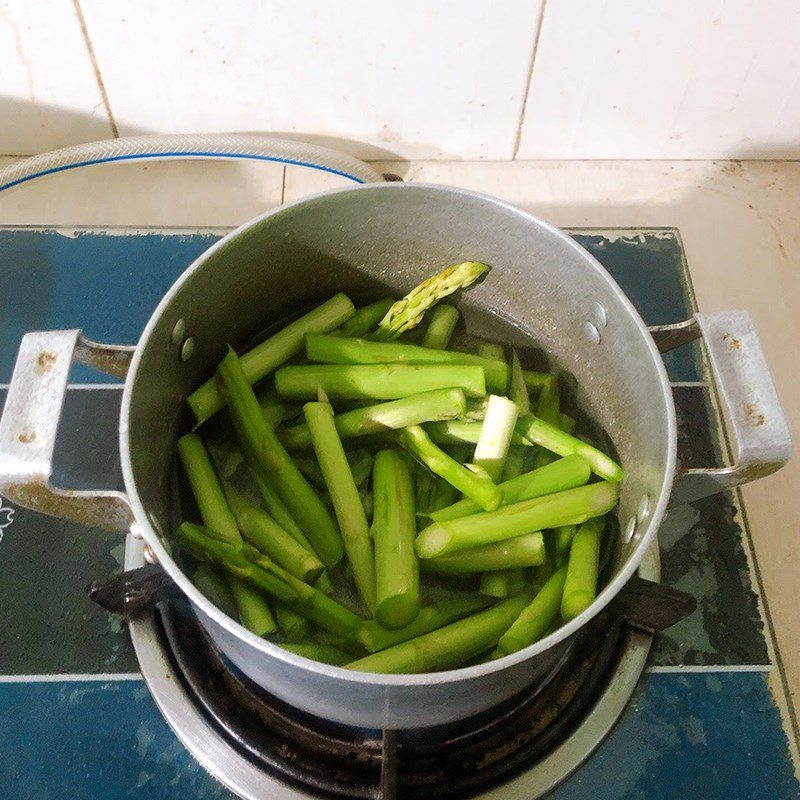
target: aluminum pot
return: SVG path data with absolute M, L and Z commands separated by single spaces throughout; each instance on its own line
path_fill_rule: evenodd
M 790 457 L 789 433 L 756 336 L 745 312 L 705 317 L 650 331 L 609 273 L 563 232 L 497 199 L 462 190 L 433 185 L 384 183 L 328 192 L 272 210 L 230 233 L 196 260 L 168 291 L 149 321 L 135 349 L 97 345 L 82 338 L 79 331 L 29 333 L 23 339 L 0 428 L 0 493 L 23 506 L 140 536 L 190 601 L 203 625 L 220 649 L 250 678 L 290 704 L 320 716 L 365 727 L 398 729 L 436 725 L 484 710 L 547 676 L 587 623 L 620 591 L 652 544 L 669 502 L 700 497 L 773 472 Z M 494 266 L 489 278 L 465 294 L 461 306 L 469 332 L 545 351 L 556 368 L 576 377 L 578 405 L 607 432 L 626 472 L 618 508 L 619 534 L 611 550 L 611 577 L 593 604 L 580 616 L 528 648 L 491 663 L 427 675 L 377 675 L 354 672 L 306 660 L 252 634 L 208 602 L 181 571 L 165 541 L 178 521 L 173 471 L 176 438 L 188 427 L 183 401 L 215 368 L 228 342 L 244 346 L 266 326 L 343 290 L 357 303 L 390 293 L 399 297 L 434 270 L 464 260 L 481 260 Z M 50 484 L 53 447 L 69 369 L 74 358 L 126 376 L 118 434 L 126 493 L 69 491 Z M 735 465 L 724 469 L 676 471 L 676 424 L 672 393 L 659 352 L 702 334 L 736 441 Z

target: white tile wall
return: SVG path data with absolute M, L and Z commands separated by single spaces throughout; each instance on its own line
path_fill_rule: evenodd
M 84 141 L 110 137 L 111 129 L 102 101 L 96 78 L 71 0 L 0 0 L 0 153 L 8 154 L 40 152 Z
M 87 24 L 120 133 L 148 130 L 179 132 L 229 130 L 296 131 L 357 140 L 355 151 L 361 156 L 398 155 L 411 158 L 477 158 L 506 159 L 512 156 L 528 75 L 533 33 L 539 18 L 540 0 L 456 0 L 389 2 L 378 0 L 305 0 L 232 0 L 224 4 L 199 0 L 144 0 L 133 4 L 110 3 L 105 0 L 81 0 Z
M 800 158 L 800 2 L 792 0 L 548 0 L 533 72 L 518 158 Z
M 522 159 L 800 158 L 800 2 L 791 0 L 549 0 L 399 0 L 230 0 L 138 0 L 134 4 L 103 0 L 0 0 L 0 153 L 31 153 L 110 135 L 111 128 L 74 6 L 79 3 L 120 133 L 235 130 L 283 131 L 318 137 L 366 158 L 487 159 Z M 542 19 L 532 76 L 529 68 Z

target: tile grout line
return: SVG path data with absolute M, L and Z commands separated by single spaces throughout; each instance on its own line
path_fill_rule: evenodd
M 527 81 L 524 88 L 518 123 L 515 138 L 511 161 L 516 161 L 521 142 L 522 129 L 527 111 L 527 107 L 535 62 L 543 24 L 547 0 L 542 0 L 542 4 L 540 10 L 537 22 L 527 75 Z
M 134 673 L 86 673 L 38 674 L 0 675 L 0 684 L 25 683 L 81 682 L 142 681 L 143 677 L 140 672 Z
M 102 102 L 106 111 L 113 138 L 119 138 L 118 128 L 112 112 L 108 95 L 100 70 L 94 49 L 91 41 L 86 23 L 79 0 L 72 0 L 73 7 L 79 23 L 101 96 Z
M 645 668 L 645 673 L 656 674 L 702 674 L 725 673 L 769 673 L 775 668 L 773 664 L 728 664 L 726 665 L 653 665 Z

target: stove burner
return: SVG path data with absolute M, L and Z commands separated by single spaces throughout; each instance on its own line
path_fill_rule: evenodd
M 571 650 L 546 683 L 528 689 L 493 709 L 457 723 L 416 731 L 369 731 L 335 723 L 301 712 L 261 689 L 222 658 L 185 602 L 172 600 L 159 606 L 160 633 L 166 642 L 176 673 L 194 702 L 222 738 L 251 761 L 283 781 L 327 797 L 390 800 L 397 798 L 466 798 L 496 786 L 536 764 L 574 732 L 604 690 L 621 654 L 626 625 L 608 614 L 600 614 L 587 629 L 584 640 Z

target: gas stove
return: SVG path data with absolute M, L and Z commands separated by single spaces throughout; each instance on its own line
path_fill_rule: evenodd
M 672 798 L 702 795 L 707 798 L 799 796 L 787 742 L 768 684 L 769 652 L 748 568 L 745 517 L 738 494 L 725 494 L 672 510 L 659 533 L 660 553 L 651 552 L 642 570 L 667 584 L 694 594 L 699 610 L 651 643 L 650 635 L 600 618 L 581 647 L 570 653 L 543 688 L 516 697 L 489 714 L 442 729 L 402 733 L 345 729 L 300 713 L 255 688 L 220 659 L 181 604 L 170 603 L 128 625 L 91 604 L 83 591 L 88 582 L 143 563 L 142 544 L 6 505 L 0 511 L 0 710 L 2 714 L 0 783 L 9 797 L 172 798 L 429 797 L 534 798 L 550 791 L 553 798 Z M 58 230 L 8 228 L 0 230 L 0 291 L 7 304 L 0 331 L 0 381 L 8 381 L 21 333 L 35 328 L 82 327 L 93 340 L 134 342 L 153 307 L 178 274 L 224 232 L 219 230 Z M 576 231 L 572 234 L 610 270 L 651 326 L 686 320 L 696 308 L 678 231 L 662 230 Z M 79 488 L 120 487 L 116 440 L 120 385 L 79 365 L 74 370 L 56 455 L 56 481 Z M 725 461 L 725 440 L 699 345 L 695 342 L 665 356 L 678 410 L 680 460 L 688 466 L 711 466 Z

